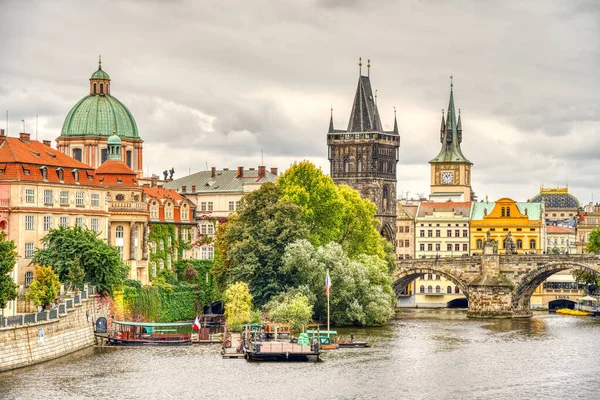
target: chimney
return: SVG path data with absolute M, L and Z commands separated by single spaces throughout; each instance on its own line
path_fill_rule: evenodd
M 28 133 L 22 133 L 24 132 L 20 133 L 20 138 L 21 140 L 30 141 L 30 134 Z
M 223 168 L 223 171 L 229 171 L 229 168 Z
M 271 168 L 271 173 L 275 175 L 279 174 L 278 173 L 278 168 L 274 167 Z
M 196 186 L 194 185 L 192 185 L 191 188 L 192 193 L 195 193 L 196 191 Z
M 186 193 L 186 190 L 187 188 L 184 184 L 181 188 L 181 193 Z
M 238 166 L 237 169 L 237 177 L 243 177 L 244 173 L 244 167 L 242 166 Z
M 4 131 L 4 129 L 0 129 L 0 143 L 2 143 L 6 141 L 5 129 Z
M 51 147 L 51 141 L 49 140 L 43 140 L 43 144 L 49 147 Z
M 258 175 L 260 176 L 264 176 L 266 172 L 266 166 L 258 166 Z
M 211 167 L 211 177 L 215 177 L 216 175 L 216 167 Z

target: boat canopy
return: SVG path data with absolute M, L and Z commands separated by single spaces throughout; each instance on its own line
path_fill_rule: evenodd
M 307 330 L 306 333 L 310 335 L 311 334 L 330 335 L 337 335 L 337 331 L 333 330 L 329 331 L 325 330 L 318 330 L 320 331 L 314 330 Z
M 162 327 L 185 326 L 192 326 L 194 322 L 189 322 L 167 323 L 163 323 L 141 322 L 135 322 L 121 321 L 113 320 L 113 323 L 121 325 L 130 326 L 154 327 Z

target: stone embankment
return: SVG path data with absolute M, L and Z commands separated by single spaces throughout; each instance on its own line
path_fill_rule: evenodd
M 0 372 L 27 366 L 57 358 L 93 345 L 94 341 L 94 333 L 93 324 L 96 318 L 102 316 L 106 317 L 105 307 L 101 305 L 98 298 L 92 296 L 61 315 L 58 319 L 10 327 L 0 328 Z

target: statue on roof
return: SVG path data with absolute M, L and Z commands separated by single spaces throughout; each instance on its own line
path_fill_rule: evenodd
M 163 172 L 165 182 L 166 181 L 168 177 L 168 172 L 169 174 L 168 170 L 164 170 Z
M 173 180 L 173 176 L 175 172 L 174 168 L 172 167 L 170 171 L 169 171 L 170 173 L 170 175 L 169 179 L 172 180 Z
M 510 232 L 508 232 L 508 233 L 504 240 L 504 245 L 506 252 L 507 255 L 516 253 L 515 248 L 516 250 L 516 245 L 514 241 Z

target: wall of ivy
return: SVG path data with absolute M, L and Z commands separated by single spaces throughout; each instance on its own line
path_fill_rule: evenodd
M 156 264 L 156 275 L 160 274 L 160 261 L 162 260 L 164 268 L 168 268 L 168 254 L 171 258 L 172 266 L 175 262 L 175 259 L 182 260 L 184 250 L 191 250 L 191 243 L 188 238 L 191 238 L 191 227 L 181 225 L 177 230 L 175 224 L 167 223 L 149 223 L 149 227 L 148 244 L 155 242 L 155 252 L 151 246 L 149 254 L 148 276 L 151 281 L 154 277 L 152 263 Z M 187 240 L 183 240 L 183 231 L 187 231 Z M 161 239 L 163 246 L 161 250 Z
M 183 283 L 176 285 L 159 285 L 139 287 L 124 286 L 122 297 L 122 307 L 118 307 L 123 310 L 122 318 L 127 320 L 155 322 L 170 322 L 192 320 L 201 310 L 202 303 L 196 286 Z

